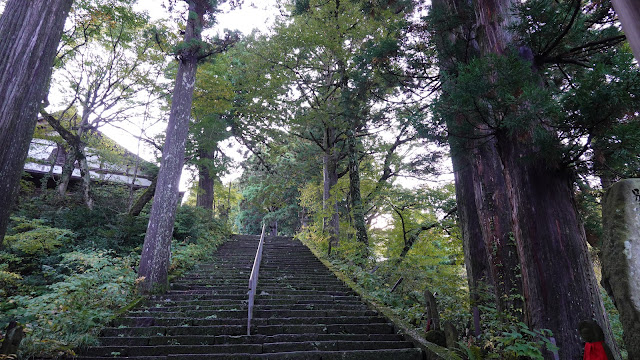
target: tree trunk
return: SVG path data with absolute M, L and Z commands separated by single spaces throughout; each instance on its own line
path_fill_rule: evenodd
M 128 214 L 131 216 L 138 216 L 141 212 L 145 206 L 153 197 L 155 193 L 156 188 L 158 179 L 157 175 L 152 181 L 149 187 L 144 190 L 144 191 L 131 207 Z
M 582 355 L 583 347 L 576 328 L 579 321 L 593 319 L 603 328 L 607 342 L 618 357 L 619 353 L 614 342 L 586 246 L 586 237 L 575 206 L 571 175 L 568 170 L 556 168 L 540 155 L 540 150 L 534 143 L 534 129 L 544 125 L 531 123 L 525 130 L 514 131 L 502 130 L 497 133 L 495 167 L 503 170 L 511 212 L 513 234 L 517 245 L 521 268 L 526 321 L 529 326 L 536 329 L 546 328 L 553 332 L 558 344 L 560 359 L 577 359 Z M 515 4 L 515 0 L 480 0 L 475 3 L 476 25 L 486 31 L 479 39 L 480 49 L 483 54 L 504 55 L 509 47 L 516 44 L 508 28 L 513 22 L 509 12 Z M 545 358 L 552 359 L 554 355 L 546 351 Z
M 174 88 L 170 115 L 167 128 L 166 137 L 156 191 L 140 261 L 139 276 L 143 280 L 138 284 L 142 292 L 148 292 L 166 289 L 171 250 L 171 243 L 176 210 L 179 194 L 179 182 L 184 162 L 185 143 L 188 131 L 198 58 L 200 46 L 195 44 L 200 42 L 204 16 L 206 12 L 205 6 L 200 2 L 189 1 L 189 14 L 185 33 L 184 44 L 192 45 L 183 51 L 179 58 L 179 65 Z
M 204 208 L 210 211 L 213 211 L 214 199 L 214 191 L 215 179 L 212 172 L 206 164 L 202 164 L 198 166 L 198 187 L 196 203 L 197 206 Z M 214 153 L 213 151 L 199 151 L 199 155 L 201 159 L 205 159 L 213 161 Z
M 26 2 L 22 0 L 7 0 L 0 22 L 0 97 L 0 177 L 0 235 L 0 247 L 1 249 L 11 210 L 18 194 L 18 186 L 28 152 L 29 146 L 37 120 L 37 113 L 46 94 L 56 52 L 62 33 L 65 21 L 72 4 L 73 0 L 34 0 Z
M 476 206 L 473 179 L 473 170 L 470 163 L 465 149 L 456 146 L 454 137 L 450 137 L 451 155 L 454 173 L 458 219 L 463 241 L 463 249 L 472 305 L 477 305 L 481 297 L 478 291 L 485 285 L 493 285 L 493 279 L 491 275 L 488 252 L 483 236 Z
M 73 171 L 75 167 L 76 157 L 76 151 L 67 151 L 65 155 L 65 161 L 63 165 L 62 170 L 60 181 L 58 184 L 58 194 L 60 197 L 64 197 L 67 191 L 68 185 L 72 176 Z
M 463 246 L 472 299 L 472 303 L 476 304 L 482 299 L 478 291 L 483 287 L 489 286 L 498 309 L 516 315 L 520 314 L 523 306 L 521 299 L 522 285 L 519 272 L 519 260 L 516 247 L 512 237 L 511 211 L 507 197 L 505 180 L 496 151 L 496 141 L 491 125 L 481 121 L 477 121 L 470 125 L 473 120 L 471 114 L 462 115 L 454 113 L 449 119 L 445 119 L 449 130 L 449 140 L 455 177 L 458 214 L 463 237 Z M 440 54 L 441 70 L 446 73 L 455 74 L 458 63 L 479 55 L 480 51 L 476 42 L 466 38 L 465 30 L 456 27 L 437 39 Z M 450 13 L 454 11 L 461 12 L 467 5 L 464 1 L 452 0 L 442 0 L 433 2 L 434 10 Z M 462 42 L 467 53 L 463 55 L 449 53 L 445 49 L 457 49 Z M 448 93 L 444 92 L 441 96 L 446 97 Z
M 140 140 L 138 140 L 138 150 L 136 158 L 135 164 L 132 175 L 132 179 L 129 185 L 128 211 L 130 212 L 133 206 L 134 198 L 134 193 L 135 189 L 134 187 L 138 177 L 138 173 L 140 165 L 140 153 L 139 149 L 140 145 Z M 129 173 L 129 169 L 127 166 L 127 174 Z
M 351 203 L 354 226 L 356 230 L 356 240 L 365 245 L 365 256 L 368 252 L 368 238 L 366 225 L 364 217 L 364 211 L 360 188 L 359 159 L 357 145 L 357 141 L 354 130 L 350 130 L 347 135 L 348 149 L 348 160 L 350 184 Z
M 536 329 L 546 328 L 552 330 L 560 348 L 560 359 L 572 359 L 581 356 L 583 346 L 576 328 L 580 321 L 593 319 L 603 328 L 607 343 L 618 359 L 619 351 L 613 339 L 609 323 L 605 313 L 598 286 L 587 249 L 585 236 L 574 201 L 571 174 L 566 170 L 555 168 L 537 155 L 539 150 L 533 144 L 532 130 L 500 137 L 500 149 L 512 212 L 514 235 L 518 247 L 524 290 L 527 324 Z M 546 358 L 553 359 L 548 353 Z
M 640 62 L 640 4 L 635 0 L 612 0 L 612 4 L 615 10 L 618 15 L 624 31 L 636 59 L 636 60 Z
M 469 167 L 473 181 L 473 194 L 480 227 L 482 230 L 490 268 L 495 266 L 494 254 L 509 255 L 509 248 L 495 250 L 494 246 L 502 244 L 507 238 L 498 236 L 505 232 L 492 227 L 509 225 L 503 214 L 508 211 L 521 269 L 526 321 L 531 328 L 552 330 L 560 348 L 559 354 L 561 359 L 574 359 L 582 357 L 582 346 L 576 328 L 579 321 L 593 318 L 603 327 L 608 345 L 616 350 L 604 311 L 588 254 L 584 234 L 574 203 L 570 172 L 548 165 L 553 161 L 541 157 L 533 139 L 533 130 L 543 124 L 531 123 L 522 130 L 510 132 L 496 125 L 490 133 L 485 133 L 485 129 L 471 133 L 472 137 L 485 135 L 482 147 L 473 146 Z M 473 2 L 475 17 L 469 27 L 483 30 L 478 32 L 472 43 L 477 41 L 478 55 L 504 55 L 509 47 L 519 48 L 508 29 L 513 20 L 510 12 L 515 0 L 479 0 Z M 543 353 L 546 359 L 553 359 L 554 355 L 547 351 Z M 499 237 L 493 239 L 487 237 L 493 234 Z M 497 274 L 493 269 L 491 278 Z
M 79 148 L 78 151 L 82 156 L 78 156 L 82 181 L 83 200 L 84 200 L 86 206 L 91 210 L 93 210 L 94 201 L 91 194 L 91 184 L 90 171 L 87 158 L 83 148 Z
M 49 170 L 45 176 L 44 175 L 40 182 L 40 187 L 41 191 L 45 191 L 47 189 L 49 180 L 53 178 L 53 175 L 55 168 L 58 153 L 64 148 L 58 144 L 56 144 L 56 148 L 50 157 L 49 166 Z
M 615 176 L 613 172 L 607 164 L 609 159 L 608 153 L 604 147 L 600 138 L 596 136 L 592 143 L 593 153 L 593 167 L 596 174 L 600 179 L 601 186 L 603 191 L 605 191 L 611 186 L 615 183 Z
M 328 252 L 331 253 L 332 247 L 337 245 L 339 240 L 339 210 L 337 200 L 331 197 L 331 193 L 338 181 L 337 165 L 337 158 L 335 146 L 335 129 L 328 127 L 325 131 L 325 153 L 323 157 L 323 208 L 326 214 L 331 214 L 324 219 L 325 228 L 329 233 L 329 245 Z
M 507 195 L 505 178 L 502 169 L 502 164 L 497 160 L 499 156 L 496 150 L 496 138 L 488 134 L 490 130 L 485 129 L 485 133 L 489 138 L 474 142 L 470 158 L 472 165 L 474 180 L 473 180 L 475 203 L 478 214 L 480 227 L 487 251 L 489 269 L 492 287 L 498 310 L 508 312 L 513 315 L 520 316 L 523 305 L 521 298 L 522 292 L 522 285 L 517 247 L 513 236 L 511 218 L 511 209 Z

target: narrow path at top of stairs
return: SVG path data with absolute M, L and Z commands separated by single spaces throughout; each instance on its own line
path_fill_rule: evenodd
M 88 348 L 78 359 L 86 360 L 119 358 L 144 360 L 177 359 L 199 360 L 210 359 L 247 360 L 251 359 L 358 360 L 372 359 L 419 360 L 423 358 L 422 352 L 394 331 L 393 325 L 366 306 L 355 293 L 334 276 L 302 243 L 287 237 L 267 237 L 265 243 L 253 317 L 251 335 L 246 335 L 248 281 L 259 238 L 255 236 L 236 236 L 220 247 L 210 262 L 202 264 L 171 285 L 171 290 L 163 295 L 150 297 L 146 303 L 114 322 L 113 326 L 102 331 L 99 346 Z

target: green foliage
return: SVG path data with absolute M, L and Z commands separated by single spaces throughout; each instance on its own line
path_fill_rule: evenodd
M 44 192 L 31 198 L 23 197 L 15 217 L 11 221 L 7 246 L 0 254 L 0 328 L 4 328 L 9 321 L 17 319 L 25 328 L 28 334 L 22 344 L 22 356 L 51 356 L 72 355 L 75 348 L 95 344 L 97 332 L 135 298 L 136 269 L 148 218 L 145 214 L 135 218 L 126 215 L 129 193 L 125 186 L 98 186 L 95 190 L 96 200 L 93 212 L 84 207 L 81 195 L 73 193 L 63 200 L 57 197 L 54 190 Z M 197 262 L 207 258 L 228 235 L 228 230 L 222 222 L 210 219 L 210 215 L 203 209 L 183 206 L 177 209 L 174 237 L 171 275 L 174 276 L 190 268 Z
M 24 325 L 28 335 L 22 343 L 22 353 L 37 356 L 72 354 L 74 348 L 91 344 L 99 328 L 107 323 L 117 311 L 131 300 L 134 294 L 133 287 L 135 276 L 133 266 L 137 260 L 135 256 L 116 256 L 115 252 L 92 249 L 84 249 L 64 254 L 56 270 L 63 274 L 62 280 L 47 286 L 47 291 L 38 296 L 23 295 L 10 297 L 6 302 L 15 308 L 0 314 L 0 323 L 3 327 L 10 319 L 15 319 Z
M 179 274 L 193 267 L 196 263 L 207 259 L 227 237 L 228 233 L 221 226 L 216 229 L 212 229 L 205 235 L 199 238 L 194 242 L 180 241 L 174 240 L 172 243 L 172 254 L 170 271 Z
M 471 60 L 468 64 L 459 64 L 454 75 L 447 75 L 443 81 L 443 89 L 448 95 L 439 99 L 435 104 L 434 110 L 438 117 L 444 119 L 454 118 L 456 114 L 462 114 L 464 119 L 458 127 L 450 130 L 460 134 L 472 134 L 478 125 L 488 129 L 494 133 L 500 131 L 511 132 L 527 129 L 528 126 L 541 116 L 556 118 L 554 104 L 548 101 L 550 94 L 544 87 L 539 86 L 538 75 L 533 71 L 529 62 L 512 53 L 508 56 L 489 55 Z M 494 74 L 490 78 L 486 74 Z M 544 138 L 540 141 L 549 141 Z
M 259 157 L 254 156 L 245 161 L 243 174 L 239 182 L 242 196 L 235 222 L 238 229 L 241 233 L 260 234 L 262 222 L 269 223 L 278 221 L 278 233 L 292 235 L 300 228 L 300 220 L 298 215 L 301 209 L 298 203 L 299 193 L 298 186 L 306 182 L 309 176 L 309 165 L 304 157 L 308 153 L 304 152 L 305 146 L 293 140 L 289 146 L 272 147 L 271 151 L 264 153 Z
M 13 272 L 9 271 L 9 263 L 0 263 L 0 296 L 5 297 L 7 296 L 7 290 L 9 290 L 16 287 L 22 278 L 20 274 Z M 0 253 L 0 256 L 2 256 L 2 253 Z
M 451 321 L 460 329 L 464 328 L 468 320 L 468 291 L 464 273 L 461 239 L 454 224 L 436 227 L 418 236 L 409 251 L 403 258 L 398 258 L 404 245 L 403 228 L 396 216 L 384 229 L 372 229 L 370 233 L 374 257 L 370 259 L 362 259 L 362 244 L 356 241 L 353 232 L 348 223 L 341 224 L 341 238 L 339 243 L 332 251 L 330 261 L 380 303 L 388 306 L 402 319 L 419 329 L 426 328 L 424 290 L 427 289 L 438 294 L 439 309 L 443 320 Z M 442 189 L 422 189 L 418 190 L 396 189 L 388 194 L 398 196 L 394 201 L 413 205 L 402 210 L 407 221 L 404 231 L 411 231 L 411 226 L 426 220 L 417 220 L 409 224 L 411 218 L 434 221 L 436 214 L 441 214 L 444 209 L 450 210 L 453 195 L 452 186 L 448 186 Z M 309 246 L 316 249 L 318 254 L 326 255 L 328 234 L 322 231 L 322 219 L 324 215 L 321 198 L 322 186 L 318 184 L 307 183 L 300 191 L 301 206 L 309 210 L 310 222 L 297 236 Z M 391 289 L 400 278 L 404 279 L 392 294 Z M 404 193 L 405 198 L 399 200 L 399 193 Z M 423 199 L 420 203 L 417 198 Z
M 600 287 L 600 293 L 602 297 L 606 313 L 610 324 L 614 339 L 621 353 L 623 359 L 628 359 L 628 353 L 626 349 L 626 345 L 623 338 L 623 328 L 621 323 L 620 318 L 619 312 L 612 300 L 604 288 Z
M 32 256 L 39 254 L 49 254 L 58 248 L 68 243 L 74 239 L 74 233 L 66 229 L 55 228 L 44 225 L 44 221 L 39 219 L 30 220 L 23 218 L 17 218 L 15 217 L 11 219 L 14 224 L 9 233 L 12 234 L 5 237 L 6 244 L 14 251 Z
M 498 311 L 493 302 L 484 302 L 479 308 L 481 312 L 481 335 L 477 338 L 469 337 L 463 341 L 459 342 L 459 353 L 469 360 L 492 359 L 516 360 L 523 358 L 535 360 L 543 360 L 548 351 L 554 351 L 558 349 L 550 340 L 553 335 L 549 329 L 532 329 L 512 314 Z M 488 297 L 492 296 L 490 292 L 484 294 Z

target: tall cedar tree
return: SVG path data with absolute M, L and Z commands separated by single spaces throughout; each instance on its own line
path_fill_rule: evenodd
M 42 102 L 46 95 L 58 44 L 61 38 L 65 22 L 72 4 L 73 0 L 36 0 L 25 2 L 21 0 L 9 0 L 0 19 L 0 102 L 0 191 L 0 247 L 1 247 L 12 207 L 18 194 L 18 186 L 37 120 L 37 115 Z
M 179 181 L 184 163 L 185 143 L 188 133 L 194 87 L 198 61 L 202 55 L 202 33 L 204 22 L 204 17 L 211 8 L 208 0 L 188 0 L 189 12 L 184 37 L 184 41 L 178 55 L 179 65 L 174 88 L 162 159 L 153 203 L 140 261 L 139 276 L 142 279 L 139 284 L 140 290 L 144 292 L 165 288 L 167 284 L 168 269 L 170 264 L 171 244 L 176 209 L 179 198 Z
M 483 278 L 495 287 L 498 294 L 510 294 L 512 286 L 517 292 L 521 275 L 525 322 L 532 328 L 552 330 L 560 348 L 560 359 L 573 359 L 582 356 L 582 345 L 575 326 L 584 319 L 595 319 L 605 330 L 607 343 L 615 348 L 588 253 L 582 225 L 576 211 L 572 186 L 573 174 L 558 159 L 548 156 L 552 152 L 547 148 L 543 157 L 541 146 L 536 140 L 542 137 L 552 139 L 553 135 L 543 119 L 528 107 L 528 103 L 517 98 L 537 96 L 542 82 L 529 48 L 520 42 L 510 29 L 515 20 L 512 10 L 518 1 L 507 0 L 466 2 L 451 0 L 434 1 L 434 11 L 450 21 L 461 20 L 443 33 L 437 34 L 443 74 L 443 97 L 449 97 L 449 107 L 446 111 L 456 177 L 458 204 L 464 231 L 469 272 L 477 283 Z M 476 86 L 486 85 L 482 98 L 470 99 L 478 111 L 456 111 L 457 94 L 468 90 L 456 88 L 465 81 L 464 76 L 484 80 Z M 502 121 L 516 112 L 517 123 L 509 126 Z M 545 146 L 560 148 L 559 142 L 548 141 Z M 506 73 L 504 68 L 516 66 L 519 72 Z M 545 351 L 545 358 L 552 359 L 553 353 Z M 509 273 L 519 267 L 521 274 Z M 474 37 L 468 37 L 469 31 L 476 32 Z M 512 86 L 500 91 L 500 86 Z M 474 63 L 465 68 L 464 62 Z
M 512 230 L 510 206 L 507 198 L 505 178 L 500 169 L 500 164 L 495 161 L 498 157 L 490 128 L 483 124 L 469 126 L 468 118 L 464 114 L 453 111 L 445 120 L 449 129 L 449 137 L 456 189 L 457 208 L 461 226 L 465 259 L 472 299 L 472 303 L 477 304 L 481 296 L 477 291 L 487 285 L 493 289 L 499 310 L 512 312 L 515 316 L 523 306 L 519 300 L 522 290 L 522 283 L 518 272 L 519 262 L 515 245 L 511 239 Z M 470 15 L 469 9 L 463 1 L 451 0 L 435 0 L 433 4 L 434 19 L 442 20 L 450 27 L 447 34 L 441 34 L 435 38 L 440 56 L 440 65 L 443 76 L 443 92 L 440 99 L 452 96 L 446 91 L 449 85 L 448 74 L 455 74 L 457 66 L 462 62 L 466 63 L 470 58 L 478 55 L 479 49 L 469 48 L 464 45 L 470 24 L 454 23 L 446 18 L 449 14 L 449 7 L 459 9 L 456 19 L 464 19 Z M 465 50 L 464 55 L 460 55 L 461 45 Z M 453 40 L 450 44 L 447 40 Z

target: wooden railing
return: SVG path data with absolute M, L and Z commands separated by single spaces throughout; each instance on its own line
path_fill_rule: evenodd
M 249 289 L 248 312 L 247 331 L 247 335 L 251 335 L 251 323 L 255 298 L 259 272 L 261 262 L 264 243 L 266 224 L 263 224 L 262 231 L 260 239 L 250 277 L 249 282 Z

